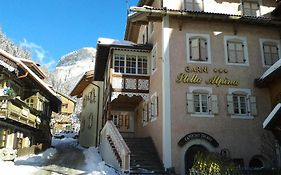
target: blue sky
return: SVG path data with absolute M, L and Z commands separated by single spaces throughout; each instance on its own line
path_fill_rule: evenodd
M 0 26 L 3 32 L 13 41 L 18 44 L 24 45 L 32 50 L 32 59 L 42 64 L 48 65 L 50 69 L 54 68 L 60 57 L 72 51 L 77 50 L 83 47 L 96 47 L 96 42 L 99 37 L 106 37 L 121 40 L 123 40 L 126 22 L 126 12 L 127 8 L 126 4 L 126 0 L 1 0 L 0 17 Z M 138 0 L 128 0 L 129 6 L 134 6 L 137 4 Z

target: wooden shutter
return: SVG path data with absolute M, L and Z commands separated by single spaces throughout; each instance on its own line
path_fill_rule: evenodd
M 187 92 L 187 109 L 188 113 L 193 113 L 194 111 L 194 107 L 193 94 L 188 94 Z
M 211 112 L 214 114 L 218 114 L 218 99 L 216 95 L 211 95 Z
M 251 95 L 249 99 L 250 105 L 250 111 L 252 115 L 257 115 L 256 99 L 256 97 L 252 96 Z
M 233 99 L 233 95 L 229 94 L 228 96 L 227 94 L 227 106 L 228 114 L 234 114 L 234 108 Z

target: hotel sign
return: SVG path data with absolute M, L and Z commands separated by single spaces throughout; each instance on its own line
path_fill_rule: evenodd
M 181 148 L 183 146 L 188 142 L 192 140 L 199 139 L 200 139 L 204 140 L 208 142 L 215 147 L 218 147 L 219 145 L 219 144 L 214 138 L 209 135 L 205 133 L 199 132 L 195 132 L 188 134 L 184 136 L 184 137 L 179 140 L 178 144 Z
M 204 74 L 208 74 L 209 72 L 209 70 L 207 66 L 198 66 L 190 67 L 192 66 L 188 66 L 185 68 L 185 72 L 183 72 L 179 73 L 176 79 L 177 84 L 178 83 L 193 84 L 200 84 L 204 83 L 214 85 L 218 86 L 216 87 L 223 86 L 237 86 L 239 85 L 239 81 L 238 80 L 234 80 L 226 76 L 222 76 L 228 73 L 228 71 L 227 69 L 215 68 L 211 70 L 216 74 L 212 77 L 207 79 L 204 79 L 199 75 Z

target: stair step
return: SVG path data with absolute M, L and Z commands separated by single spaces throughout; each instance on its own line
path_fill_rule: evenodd
M 164 170 L 162 162 L 160 160 L 157 152 L 153 142 L 151 138 L 124 138 L 124 140 L 129 148 L 131 152 L 130 157 L 130 168 L 131 166 L 130 174 L 166 174 Z

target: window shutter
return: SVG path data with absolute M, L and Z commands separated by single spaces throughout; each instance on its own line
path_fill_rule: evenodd
M 218 99 L 216 95 L 211 95 L 211 110 L 213 114 L 218 114 Z
M 234 114 L 234 110 L 233 99 L 233 95 L 229 95 L 231 94 L 227 95 L 227 106 L 228 114 Z
M 193 94 L 187 94 L 187 109 L 188 113 L 193 113 L 194 111 L 194 107 Z
M 250 96 L 249 101 L 250 99 L 250 111 L 252 115 L 257 115 L 256 99 L 256 97 L 254 96 Z

